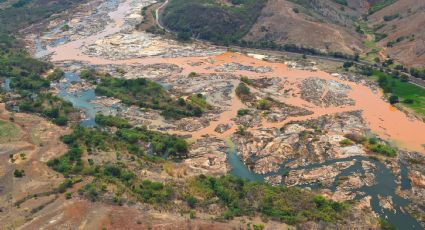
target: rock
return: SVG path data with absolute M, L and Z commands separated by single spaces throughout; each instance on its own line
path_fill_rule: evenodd
M 230 124 L 220 124 L 213 130 L 218 133 L 222 133 L 230 129 L 233 126 Z

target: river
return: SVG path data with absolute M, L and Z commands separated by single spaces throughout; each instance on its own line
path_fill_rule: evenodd
M 404 211 L 403 207 L 411 203 L 410 201 L 401 197 L 396 194 L 397 185 L 395 176 L 384 164 L 377 160 L 362 156 L 357 156 L 327 161 L 323 163 L 312 164 L 291 169 L 287 169 L 284 164 L 282 165 L 278 172 L 261 175 L 253 172 L 239 159 L 234 145 L 231 141 L 227 139 L 229 149 L 227 154 L 228 162 L 232 167 L 231 174 L 248 180 L 257 181 L 264 181 L 265 176 L 283 175 L 291 170 L 310 169 L 314 169 L 319 167 L 333 164 L 339 162 L 356 160 L 355 164 L 341 171 L 335 179 L 333 184 L 330 188 L 334 193 L 337 187 L 336 183 L 340 177 L 349 175 L 354 172 L 364 175 L 365 173 L 360 161 L 367 161 L 374 164 L 376 168 L 373 171 L 375 178 L 375 184 L 369 187 L 365 186 L 352 191 L 356 193 L 364 193 L 364 195 L 356 195 L 355 199 L 360 199 L 371 195 L 371 204 L 372 210 L 382 218 L 386 219 L 399 229 L 407 230 L 408 229 L 422 229 L 419 223 L 409 214 Z M 395 212 L 388 209 L 384 209 L 380 207 L 378 196 L 387 197 L 391 197 Z M 402 174 L 401 183 L 408 187 L 410 183 L 406 175 Z M 320 184 L 310 184 L 306 186 L 301 187 L 320 188 Z
M 364 119 L 372 131 L 384 139 L 395 143 L 401 148 L 420 152 L 425 154 L 425 150 L 422 145 L 425 141 L 425 123 L 410 118 L 400 111 L 392 107 L 382 99 L 382 93 L 373 91 L 365 85 L 340 79 L 322 71 L 311 72 L 307 70 L 291 69 L 285 64 L 265 61 L 237 53 L 226 53 L 222 55 L 207 57 L 181 57 L 169 58 L 153 57 L 112 60 L 98 56 L 90 56 L 83 53 L 85 47 L 110 35 L 120 32 L 121 28 L 125 25 L 126 13 L 132 6 L 129 1 L 124 1 L 113 11 L 107 14 L 112 20 L 103 30 L 90 36 L 73 41 L 67 39 L 57 40 L 47 47 L 43 47 L 40 42 L 36 40 L 36 57 L 43 57 L 51 53 L 51 61 L 59 63 L 66 61 L 80 61 L 90 65 L 141 65 L 162 63 L 175 64 L 183 69 L 182 74 L 193 72 L 204 74 L 219 73 L 215 67 L 231 63 L 237 63 L 257 67 L 265 66 L 270 67 L 273 71 L 260 73 L 251 71 L 241 70 L 230 71 L 234 74 L 247 76 L 251 78 L 272 77 L 281 77 L 293 85 L 292 90 L 299 92 L 298 86 L 303 79 L 314 77 L 330 81 L 336 81 L 351 87 L 348 96 L 355 101 L 355 105 L 351 106 L 333 107 L 326 108 L 313 105 L 297 96 L 288 98 L 282 98 L 283 102 L 291 105 L 308 108 L 314 114 L 288 119 L 279 123 L 262 122 L 263 127 L 281 127 L 290 121 L 301 121 L 319 117 L 323 115 L 356 110 L 361 110 Z M 404 212 L 401 208 L 411 202 L 398 196 L 394 191 L 397 187 L 395 175 L 380 162 L 364 157 L 359 156 L 342 159 L 333 160 L 320 164 L 316 164 L 298 168 L 296 169 L 309 169 L 331 164 L 342 161 L 357 160 L 356 164 L 342 171 L 338 177 L 354 172 L 364 173 L 359 161 L 367 161 L 376 165 L 375 174 L 376 183 L 372 186 L 360 188 L 357 192 L 363 192 L 372 197 L 371 204 L 373 210 L 383 218 L 387 218 L 392 223 L 400 229 L 422 229 L 416 220 Z M 78 74 L 71 72 L 66 72 L 65 81 L 61 82 L 59 96 L 72 103 L 76 107 L 84 110 L 86 117 L 81 124 L 85 126 L 95 126 L 95 113 L 107 111 L 111 109 L 96 105 L 90 102 L 97 97 L 93 90 L 69 93 L 69 87 L 71 83 L 80 81 Z M 233 132 L 236 126 L 220 135 L 213 131 L 218 123 L 235 123 L 231 120 L 236 116 L 238 109 L 246 107 L 233 93 L 231 101 L 232 105 L 230 109 L 221 114 L 219 120 L 214 122 L 207 127 L 198 131 L 189 133 L 196 139 L 206 134 L 225 139 Z M 231 174 L 254 181 L 263 181 L 265 176 L 280 175 L 288 171 L 284 164 L 276 174 L 259 175 L 249 170 L 240 160 L 232 143 L 228 141 L 229 149 L 227 156 L 228 163 L 233 167 Z M 379 206 L 378 195 L 386 197 L 391 196 L 393 201 L 396 212 L 392 212 Z M 401 163 L 401 189 L 411 189 L 407 175 L 408 171 L 407 166 Z M 191 65 L 196 62 L 202 62 L 198 65 Z M 336 186 L 330 188 L 335 192 Z M 310 185 L 314 187 L 319 185 Z

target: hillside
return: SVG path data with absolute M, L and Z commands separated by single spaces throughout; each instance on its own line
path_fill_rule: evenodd
M 425 65 L 425 1 L 419 0 L 405 0 L 399 1 L 379 11 L 368 17 L 369 21 L 368 22 L 371 27 L 379 27 L 378 32 L 387 35 L 387 36 L 378 43 L 379 46 L 384 48 L 384 53 L 402 63 L 412 66 L 420 67 Z
M 339 5 L 333 2 L 327 1 L 316 1 L 317 4 L 307 1 L 269 0 L 263 9 L 257 21 L 246 36 L 243 38 L 249 41 L 273 41 L 278 44 L 285 44 L 290 43 L 300 46 L 316 48 L 326 52 L 334 52 L 339 51 L 350 54 L 359 53 L 366 49 L 362 43 L 362 36 L 350 30 L 351 18 L 359 16 L 360 12 L 344 7 L 347 10 L 342 11 Z
M 195 37 L 223 44 L 235 43 L 240 44 L 253 44 L 257 47 L 275 47 L 279 45 L 295 45 L 299 47 L 311 48 L 324 53 L 331 53 L 340 52 L 351 55 L 360 54 L 365 60 L 374 61 L 377 57 L 382 61 L 388 56 L 407 66 L 422 67 L 425 63 L 425 30 L 423 26 L 425 22 L 425 2 L 420 0 L 395 1 L 391 0 L 286 0 L 248 1 L 236 4 L 228 1 L 189 1 L 171 0 L 167 7 L 163 10 L 162 19 L 164 25 L 174 31 L 190 34 Z M 264 44 L 275 43 L 272 46 Z
M 162 15 L 162 20 L 165 25 L 172 30 L 182 33 L 187 33 L 197 38 L 209 40 L 219 43 L 225 43 L 234 42 L 240 39 L 251 27 L 257 18 L 266 1 L 264 0 L 238 0 L 226 1 L 204 0 L 172 0 L 165 8 Z

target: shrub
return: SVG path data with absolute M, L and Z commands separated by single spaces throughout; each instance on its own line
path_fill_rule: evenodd
M 356 143 L 362 143 L 368 140 L 367 139 L 367 138 L 362 135 L 355 133 L 350 133 L 352 134 L 347 134 L 343 136 L 347 138 L 347 139 L 351 139 L 350 140 L 355 142 Z
M 344 62 L 343 64 L 343 68 L 347 69 L 353 66 L 354 63 L 352 62 Z
M 95 120 L 98 125 L 105 126 L 113 126 L 119 128 L 127 128 L 131 127 L 130 122 L 129 124 L 128 120 L 114 116 L 112 116 L 108 115 L 108 116 L 101 114 L 96 114 L 95 119 Z
M 236 132 L 235 133 L 244 136 L 242 135 L 246 135 L 247 131 L 246 133 L 246 127 L 242 125 L 239 125 L 237 128 Z
M 257 105 L 257 109 L 263 110 L 267 110 L 270 109 L 271 105 L 271 103 L 266 99 L 262 99 L 258 101 Z
M 198 202 L 196 198 L 190 195 L 186 198 L 186 201 L 189 207 L 194 208 L 196 206 L 197 202 Z
M 67 199 L 71 199 L 72 197 L 72 193 L 68 192 L 65 193 L 65 198 Z
M 372 137 L 368 139 L 369 144 L 373 145 L 376 144 L 377 144 L 378 140 L 376 137 Z
M 251 94 L 250 90 L 246 85 L 246 84 L 241 82 L 237 87 L 235 91 L 238 96 L 242 99 L 250 95 Z
M 65 179 L 65 181 L 60 184 L 59 185 L 56 189 L 56 192 L 60 193 L 64 193 L 67 189 L 72 187 L 73 185 L 73 181 L 70 179 Z
M 253 83 L 248 77 L 244 76 L 242 76 L 240 80 L 242 81 L 240 82 L 242 82 L 249 85 L 253 84 Z
M 14 177 L 19 178 L 23 178 L 21 177 L 25 176 L 25 172 L 26 171 L 22 170 L 15 169 L 13 173 Z
M 394 104 L 399 103 L 399 97 L 395 95 L 391 95 L 389 98 L 389 100 L 390 104 Z
M 353 142 L 349 139 L 345 139 L 343 140 L 342 140 L 338 143 L 342 146 L 349 146 L 353 145 Z
M 170 186 L 166 186 L 163 184 L 159 182 L 155 182 L 148 180 L 143 180 L 141 184 L 133 190 L 144 202 L 151 203 L 164 203 L 168 202 L 171 198 L 173 194 L 173 190 Z
M 249 114 L 249 109 L 239 109 L 237 113 L 237 116 L 243 116 Z
M 378 153 L 391 157 L 395 157 L 396 155 L 396 150 L 393 148 L 387 145 L 382 144 L 378 144 L 370 147 L 370 150 L 374 152 Z
M 196 217 L 196 211 L 192 210 L 191 210 L 189 214 L 190 218 L 191 219 L 195 219 Z
M 199 76 L 199 74 L 195 72 L 190 72 L 192 73 L 189 73 L 188 77 L 195 77 Z
M 406 99 L 402 102 L 408 104 L 413 104 L 414 102 L 414 100 L 412 99 Z

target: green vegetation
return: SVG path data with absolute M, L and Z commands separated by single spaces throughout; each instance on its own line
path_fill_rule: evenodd
M 243 116 L 249 114 L 250 110 L 248 109 L 241 109 L 237 111 L 237 116 L 240 116 L 238 117 Z
M 386 220 L 382 218 L 380 218 L 379 221 L 380 226 L 382 230 L 396 230 L 397 228 Z
M 191 36 L 192 34 L 188 31 L 181 31 L 177 33 L 177 38 L 179 41 L 186 42 L 191 40 Z
M 25 176 L 25 171 L 23 170 L 15 169 L 13 173 L 14 177 L 19 178 L 23 178 L 21 177 Z
M 111 78 L 112 76 L 108 73 L 105 74 L 101 72 L 97 71 L 93 68 L 89 68 L 91 69 L 84 69 L 80 71 L 80 76 L 81 78 L 86 80 L 93 84 L 97 84 L 98 82 L 99 81 L 106 78 Z M 118 70 L 116 71 L 122 74 L 124 70 L 120 69 L 116 69 Z
M 369 10 L 368 12 L 369 14 L 370 15 L 392 4 L 398 0 L 384 0 L 379 2 L 378 2 L 372 5 L 372 6 Z
M 352 62 L 344 62 L 343 64 L 343 68 L 348 69 L 354 65 L 354 63 Z
M 350 139 L 344 139 L 340 141 L 339 144 L 344 147 L 346 146 L 350 146 L 354 144 L 353 143 Z
M 189 77 L 197 77 L 200 75 L 198 73 L 194 72 L 190 72 L 188 76 Z
M 289 1 L 299 5 L 307 9 L 311 9 L 313 6 L 314 8 L 314 6 L 310 0 L 289 0 Z M 339 0 L 335 0 L 335 2 L 337 1 Z
M 202 175 L 184 180 L 178 184 L 172 182 L 164 183 L 138 178 L 125 164 L 118 163 L 97 167 L 94 179 L 77 190 L 79 195 L 92 201 L 96 201 L 109 195 L 106 184 L 117 187 L 121 192 L 115 193 L 113 201 L 122 205 L 123 199 L 119 197 L 124 191 L 139 201 L 165 208 L 170 207 L 174 200 L 185 201 L 191 218 L 196 218 L 196 208 L 206 209 L 212 204 L 218 205 L 222 211 L 220 216 L 224 219 L 231 219 L 238 216 L 249 216 L 260 215 L 264 217 L 290 224 L 296 224 L 311 221 L 338 222 L 344 221 L 349 216 L 350 206 L 346 203 L 329 200 L 312 192 L 295 188 L 291 188 L 280 186 L 274 186 L 261 182 L 251 182 L 231 176 L 209 177 Z M 73 184 L 71 179 L 65 179 L 63 192 Z M 183 205 L 179 205 L 180 209 L 187 210 Z M 65 193 L 66 198 L 72 194 Z
M 391 95 L 389 98 L 389 100 L 390 104 L 394 104 L 399 103 L 399 99 L 398 96 L 394 95 Z
M 166 202 L 171 200 L 174 188 L 170 185 L 164 185 L 163 183 L 150 181 L 151 180 L 143 180 L 139 185 L 139 186 L 134 189 L 134 191 L 144 202 L 149 203 L 166 203 Z
M 37 113 L 50 119 L 55 123 L 59 125 L 66 125 L 70 115 L 76 111 L 70 104 L 57 97 L 52 95 L 47 92 L 50 86 L 50 81 L 57 80 L 63 76 L 63 71 L 57 69 L 46 78 L 41 75 L 52 67 L 50 64 L 31 58 L 21 47 L 20 43 L 12 37 L 8 35 L 3 35 L 0 33 L 0 82 L 4 82 L 7 78 L 10 80 L 10 90 L 5 90 L 3 98 L 9 110 L 13 109 L 26 112 Z M 12 93 L 12 95 L 7 94 Z
M 253 83 L 251 79 L 250 79 L 246 76 L 242 76 L 240 80 L 242 80 L 240 81 L 248 85 L 253 85 Z
M 36 95 L 37 94 L 32 94 L 20 99 L 17 104 L 20 110 L 20 111 L 39 114 L 51 120 L 56 124 L 62 126 L 67 125 L 68 121 L 70 115 L 75 113 L 76 111 L 70 102 L 67 102 L 55 96 L 50 93 L 43 93 Z M 11 109 L 10 105 L 7 107 Z
M 60 29 L 63 31 L 68 31 L 70 28 L 71 27 L 67 24 L 64 24 Z
M 68 200 L 72 198 L 72 193 L 68 192 L 65 193 L 65 198 Z
M 332 0 L 335 2 L 342 5 L 347 6 L 348 6 L 348 4 L 347 0 Z
M 248 87 L 245 83 L 241 82 L 237 87 L 235 90 L 237 96 L 243 101 L 250 101 L 252 98 L 253 97 L 251 93 L 249 88 Z
M 248 132 L 247 133 L 247 129 L 246 127 L 242 125 L 238 125 L 237 129 L 235 133 L 242 136 L 246 135 Z
M 413 34 L 412 36 L 401 36 L 394 40 L 392 40 L 388 42 L 387 42 L 386 46 L 388 47 L 392 47 L 396 44 L 405 40 L 410 38 L 411 39 L 413 38 Z
M 383 39 L 386 35 L 377 33 L 377 31 L 385 25 L 383 23 L 379 26 L 372 28 L 371 29 L 365 21 L 360 21 L 360 20 L 355 22 L 356 32 L 369 35 L 367 39 L 364 40 L 364 45 L 368 48 L 368 52 L 365 57 L 362 58 L 366 60 L 367 61 L 372 62 L 376 59 L 380 60 L 379 59 L 379 53 L 382 48 L 378 47 L 379 46 L 375 43 L 378 41 Z
M 420 115 L 425 116 L 425 89 L 410 83 L 395 75 L 389 75 L 377 70 L 373 70 L 368 73 L 372 79 L 377 81 L 386 94 L 392 96 L 396 96 L 403 106 L 412 110 Z M 395 97 L 392 97 L 391 102 L 396 102 Z
M 19 138 L 19 131 L 18 127 L 11 122 L 8 122 L 0 120 L 0 142 L 3 143 L 14 139 Z
M 77 126 L 70 135 L 66 135 L 62 137 L 63 142 L 67 144 L 70 148 L 65 154 L 58 158 L 53 159 L 48 162 L 48 166 L 66 175 L 92 174 L 96 171 L 96 167 L 89 160 L 87 165 L 82 159 L 82 155 L 88 155 L 102 151 L 107 151 L 131 154 L 144 159 L 150 159 L 154 156 L 177 157 L 185 157 L 188 150 L 188 144 L 184 139 L 177 137 L 149 130 L 144 127 L 131 127 L 128 122 L 122 119 L 109 116 L 97 115 L 95 121 L 101 121 L 97 124 L 101 127 L 91 129 Z M 104 130 L 110 126 L 119 128 L 114 134 Z
M 167 119 L 173 118 L 178 119 L 190 116 L 201 116 L 203 112 L 201 108 L 194 103 L 186 103 L 185 101 L 172 99 L 169 93 L 159 84 L 143 78 L 127 80 L 114 78 L 105 76 L 95 89 L 96 94 L 120 99 L 124 104 L 131 105 L 136 105 L 143 108 L 148 108 L 162 111 L 161 114 Z M 201 103 L 203 99 L 197 99 L 196 102 Z
M 201 94 L 193 94 L 189 96 L 188 99 L 192 104 L 197 106 L 203 109 L 212 109 L 212 106 L 207 102 L 205 97 Z
M 366 148 L 375 153 L 381 154 L 390 157 L 395 157 L 397 153 L 397 149 L 393 148 L 383 141 L 379 140 L 378 138 L 374 137 L 367 138 L 361 135 L 357 134 L 348 134 L 344 136 L 347 138 L 339 143 L 343 146 L 347 145 L 353 145 L 352 141 L 358 144 L 363 144 Z
M 198 202 L 198 200 L 194 197 L 191 195 L 189 195 L 186 199 L 187 205 L 192 208 L 194 208 Z
M 257 109 L 262 110 L 266 110 L 270 109 L 272 103 L 267 99 L 262 99 L 258 101 L 257 104 Z
M 59 80 L 63 75 L 63 71 L 58 69 L 49 74 L 47 78 L 44 78 L 40 75 L 52 67 L 46 63 L 30 58 L 28 54 L 22 50 L 13 48 L 7 44 L 7 41 L 14 41 L 13 38 L 7 37 L 0 45 L 8 46 L 2 51 L 0 51 L 0 81 L 4 81 L 6 78 L 10 78 L 10 84 L 11 92 L 18 94 L 20 97 L 13 97 L 5 96 L 6 104 L 8 109 L 14 109 L 15 106 L 21 111 L 35 113 L 42 115 L 50 119 L 55 123 L 59 125 L 66 125 L 70 114 L 77 111 L 73 108 L 71 104 L 47 92 L 50 86 L 50 81 Z
M 29 26 L 49 17 L 50 16 L 61 11 L 68 9 L 75 5 L 82 3 L 85 0 L 63 0 L 59 1 L 37 0 L 18 0 L 10 7 L 0 10 L 0 25 L 2 25 L 0 28 L 0 33 L 15 33 L 21 29 Z
M 96 123 L 101 126 L 107 126 L 121 128 L 130 128 L 131 126 L 128 120 L 119 117 L 111 116 L 106 116 L 101 114 L 97 114 L 95 118 Z
M 238 0 L 232 1 L 232 5 L 217 1 L 211 0 L 172 0 L 167 5 L 163 11 L 161 18 L 164 24 L 173 31 L 177 31 L 179 40 L 187 40 L 192 36 L 202 39 L 209 40 L 221 44 L 229 44 L 235 42 L 244 36 L 255 22 L 266 2 L 265 0 Z
M 48 75 L 47 78 L 50 81 L 57 81 L 61 80 L 64 76 L 65 72 L 61 69 L 56 68 L 53 72 Z
M 369 146 L 369 149 L 374 152 L 377 153 L 383 154 L 383 155 L 391 157 L 395 157 L 396 155 L 396 149 L 393 148 L 385 144 L 377 144 Z
M 233 217 L 245 215 L 252 216 L 258 213 L 269 218 L 291 224 L 295 224 L 311 220 L 316 221 L 336 222 L 343 219 L 349 209 L 348 204 L 332 201 L 308 191 L 298 189 L 279 186 L 273 186 L 265 183 L 251 182 L 230 176 L 224 176 L 219 178 L 209 177 L 201 175 L 188 181 L 186 190 L 189 194 L 199 198 L 196 206 L 206 206 L 213 202 L 217 202 L 227 209 L 221 216 L 225 219 L 232 219 Z
M 425 80 L 425 68 L 413 68 L 413 66 L 410 70 L 410 74 L 415 77 L 420 78 L 424 80 Z
M 187 151 L 187 145 L 185 141 L 179 138 L 141 128 L 126 127 L 127 123 L 120 119 L 99 115 L 97 120 L 101 121 L 98 128 L 91 128 L 75 127 L 73 133 L 63 136 L 62 139 L 70 148 L 68 152 L 60 157 L 49 161 L 47 165 L 68 177 L 53 193 L 64 193 L 67 200 L 73 196 L 65 191 L 78 181 L 82 183 L 81 176 L 90 175 L 94 178 L 89 182 L 85 182 L 78 191 L 78 195 L 92 201 L 105 199 L 110 200 L 120 205 L 125 202 L 124 197 L 157 206 L 163 209 L 169 208 L 175 210 L 174 202 L 179 201 L 182 205 L 177 206 L 183 211 L 189 213 L 189 217 L 196 218 L 196 209 L 207 209 L 211 204 L 215 204 L 222 210 L 219 216 L 224 219 L 231 219 L 235 217 L 244 215 L 249 216 L 260 215 L 264 217 L 290 224 L 295 224 L 310 221 L 339 222 L 344 221 L 349 217 L 350 207 L 347 203 L 337 202 L 327 199 L 310 191 L 280 186 L 275 186 L 262 182 L 251 182 L 230 176 L 214 177 L 209 177 L 202 175 L 177 182 L 157 182 L 138 176 L 142 168 L 156 163 L 144 152 L 176 154 Z M 128 156 L 123 160 L 105 163 L 88 159 L 87 163 L 83 160 L 92 155 L 104 155 L 113 152 Z M 112 125 L 117 128 L 116 132 L 108 131 Z M 125 164 L 129 161 L 139 162 L 137 164 Z M 132 160 L 127 154 L 138 157 Z M 257 229 L 261 229 L 260 225 Z
M 374 36 L 375 34 L 375 42 L 378 42 L 382 40 L 388 36 L 387 34 L 381 33 L 377 33 L 375 32 Z
M 397 13 L 398 14 L 386 15 L 383 17 L 384 21 L 391 21 L 399 17 L 400 15 Z

